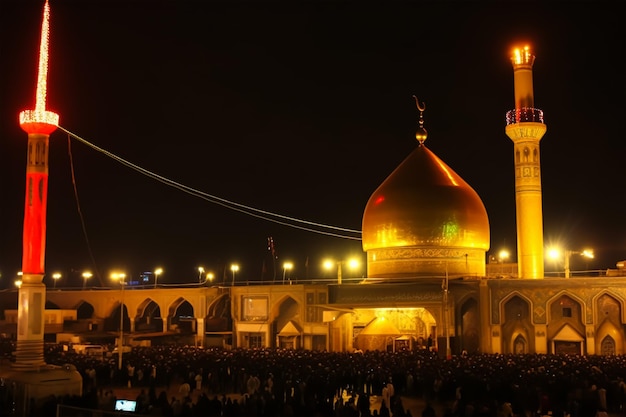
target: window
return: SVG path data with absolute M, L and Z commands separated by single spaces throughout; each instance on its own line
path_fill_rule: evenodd
M 565 317 L 571 318 L 572 316 L 572 311 L 571 307 L 564 307 L 562 310 L 562 316 Z
M 244 297 L 242 301 L 242 308 L 243 312 L 242 317 L 244 321 L 264 321 L 268 319 L 268 298 L 263 296 L 258 296 L 256 297 Z
M 251 348 L 262 348 L 263 346 L 263 334 L 261 333 L 250 333 L 249 336 L 248 347 Z

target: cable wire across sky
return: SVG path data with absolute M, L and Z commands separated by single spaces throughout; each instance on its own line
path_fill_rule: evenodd
M 58 125 L 58 129 L 64 132 L 70 137 L 75 139 L 97 151 L 126 166 L 148 177 L 193 196 L 198 197 L 204 200 L 241 213 L 267 221 L 294 228 L 314 233 L 350 240 L 361 240 L 361 231 L 309 221 L 266 211 L 232 201 L 198 190 L 157 174 L 141 167 L 114 154 L 96 145 Z M 327 230 L 319 230 L 315 228 L 325 229 Z

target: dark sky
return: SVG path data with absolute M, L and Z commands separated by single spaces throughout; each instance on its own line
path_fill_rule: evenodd
M 351 229 L 360 229 L 363 211 L 370 195 L 414 148 L 418 116 L 412 94 L 426 103 L 425 124 L 430 136 L 425 144 L 469 183 L 481 196 L 490 218 L 492 253 L 505 247 L 515 254 L 515 205 L 512 141 L 504 134 L 506 112 L 514 107 L 513 72 L 508 56 L 513 46 L 530 43 L 537 57 L 534 67 L 535 106 L 543 110 L 548 130 L 541 143 L 545 243 L 558 242 L 574 250 L 592 246 L 597 257 L 586 265 L 572 258 L 572 269 L 611 268 L 626 256 L 625 86 L 626 36 L 620 2 L 500 2 L 184 1 L 145 1 L 51 0 L 50 68 L 47 108 L 60 113 L 60 125 L 91 143 L 146 170 L 214 196 L 281 215 Z M 109 271 L 118 268 L 132 275 L 163 266 L 162 282 L 196 282 L 200 265 L 222 277 L 225 264 L 240 263 L 237 279 L 258 279 L 268 255 L 267 237 L 274 237 L 279 264 L 288 259 L 296 264 L 292 275 L 305 276 L 305 259 L 309 258 L 309 275 L 321 275 L 318 266 L 324 256 L 344 258 L 354 253 L 364 258 L 360 242 L 296 229 L 228 209 L 149 178 L 58 130 L 50 138 L 46 273 L 95 270 L 107 286 Z M 0 266 L 3 287 L 20 271 L 27 135 L 18 127 L 18 112 L 33 108 L 42 1 L 4 0 L 0 1 Z

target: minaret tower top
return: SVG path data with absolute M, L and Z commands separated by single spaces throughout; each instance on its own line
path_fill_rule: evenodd
M 39 54 L 38 74 L 35 101 L 35 110 L 23 110 L 19 115 L 19 120 L 21 128 L 27 133 L 40 134 L 50 134 L 57 128 L 59 121 L 59 115 L 50 111 L 46 111 L 47 82 L 48 68 L 49 26 L 50 9 L 48 0 L 46 0 L 44 7 L 43 14 Z
M 515 99 L 516 109 L 529 108 L 534 108 L 534 102 L 532 76 L 532 68 L 535 57 L 531 54 L 529 46 L 526 46 L 522 49 L 516 48 L 513 52 L 511 59 L 513 65 L 515 77 Z

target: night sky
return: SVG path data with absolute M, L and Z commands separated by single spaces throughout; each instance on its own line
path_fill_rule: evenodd
M 534 77 L 535 106 L 544 111 L 547 131 L 541 142 L 544 240 L 574 250 L 593 247 L 597 258 L 587 262 L 573 256 L 571 270 L 615 268 L 616 262 L 626 258 L 626 151 L 624 131 L 626 87 L 626 34 L 620 2 L 479 2 L 207 1 L 163 0 L 143 1 L 51 0 L 50 64 L 47 108 L 60 114 L 60 126 L 112 154 L 157 175 L 215 197 L 278 215 L 360 231 L 363 211 L 370 195 L 415 147 L 418 116 L 413 94 L 425 103 L 426 145 L 471 185 L 482 198 L 490 219 L 492 254 L 503 248 L 516 252 L 513 144 L 504 132 L 506 112 L 514 107 L 513 72 L 509 57 L 512 47 L 530 44 L 535 54 Z M 198 265 L 214 272 L 220 281 L 232 261 L 241 265 L 236 280 L 255 280 L 274 275 L 266 238 L 275 240 L 277 275 L 281 279 L 283 261 L 294 262 L 293 276 L 322 276 L 319 266 L 326 255 L 341 259 L 355 254 L 365 260 L 360 241 L 307 231 L 252 216 L 190 194 L 149 177 L 57 130 L 50 137 L 46 279 L 57 270 L 65 276 L 59 285 L 81 285 L 80 272 L 88 268 L 100 276 L 90 284 L 110 285 L 109 272 L 116 269 L 135 277 L 160 265 L 165 270 L 159 282 L 198 282 Z M 43 1 L 1 0 L 0 13 L 0 286 L 9 287 L 20 268 L 27 136 L 19 127 L 18 112 L 33 108 Z

